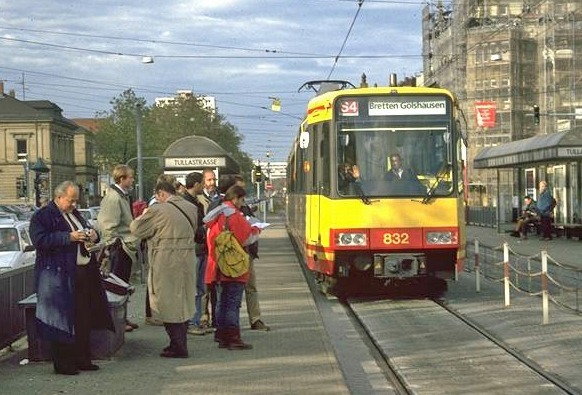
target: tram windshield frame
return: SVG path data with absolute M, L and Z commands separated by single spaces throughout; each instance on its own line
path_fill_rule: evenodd
M 336 164 L 338 171 L 337 191 L 340 196 L 349 197 L 365 196 L 370 197 L 398 197 L 403 196 L 425 198 L 451 195 L 455 190 L 454 186 L 455 140 L 449 100 L 441 96 L 435 99 L 446 102 L 446 109 L 440 114 L 430 114 L 387 116 L 372 116 L 367 113 L 370 107 L 368 103 L 379 99 L 373 97 L 360 97 L 355 99 L 360 104 L 357 116 L 342 114 L 341 106 L 351 101 L 347 99 L 336 101 L 335 131 L 337 136 L 336 145 Z M 389 98 L 388 103 L 403 103 L 411 97 Z M 393 171 L 397 165 L 394 161 L 400 159 L 402 171 Z M 418 101 L 436 100 L 432 97 L 422 96 Z M 379 98 L 386 103 L 386 97 Z

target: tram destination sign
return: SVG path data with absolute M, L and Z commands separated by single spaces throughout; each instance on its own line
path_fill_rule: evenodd
M 166 168 L 186 168 L 209 167 L 222 167 L 226 166 L 226 161 L 225 157 L 180 157 L 176 158 L 165 158 L 164 162 Z
M 410 115 L 442 115 L 446 114 L 447 108 L 446 100 L 424 100 L 416 98 L 399 101 L 377 100 L 370 100 L 368 104 L 368 114 L 371 116 L 387 116 Z

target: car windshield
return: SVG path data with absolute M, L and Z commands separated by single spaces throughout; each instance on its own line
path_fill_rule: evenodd
M 20 246 L 17 231 L 15 228 L 9 228 L 5 229 L 0 229 L 0 252 L 13 251 L 20 251 Z

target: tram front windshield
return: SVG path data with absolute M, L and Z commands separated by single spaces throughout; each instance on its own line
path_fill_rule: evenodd
M 368 197 L 381 196 L 409 196 L 413 197 L 446 196 L 453 192 L 451 135 L 449 125 L 445 123 L 438 125 L 420 125 L 408 124 L 400 126 L 393 125 L 389 127 L 361 122 L 337 122 L 337 147 L 338 193 L 343 196 L 357 196 L 363 194 Z

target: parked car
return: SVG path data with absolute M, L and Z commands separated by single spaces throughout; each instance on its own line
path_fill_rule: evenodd
M 29 232 L 29 228 L 30 222 L 14 220 L 13 215 L 8 215 L 0 214 L 0 271 L 11 269 L 34 263 L 36 255 L 35 248 L 32 244 Z
M 22 205 L 0 205 L 0 213 L 13 214 L 21 221 L 29 221 L 34 211 L 30 206 Z
M 97 217 L 99 212 L 100 207 L 98 206 L 94 206 L 96 207 L 83 208 L 79 208 L 78 210 L 93 228 L 98 231 L 99 230 L 97 221 Z

